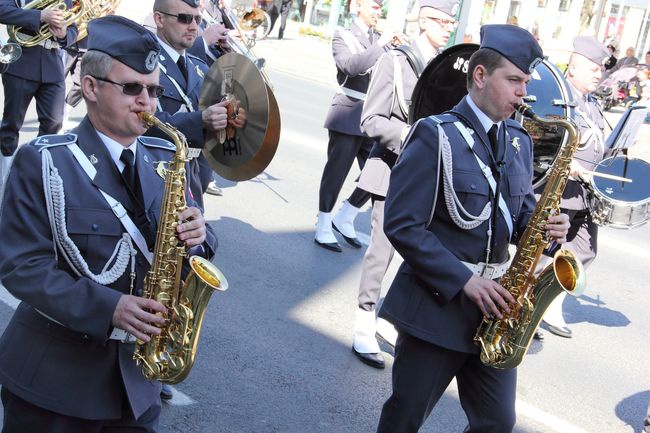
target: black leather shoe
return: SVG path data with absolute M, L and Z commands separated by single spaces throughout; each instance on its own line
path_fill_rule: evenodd
M 560 336 L 566 338 L 572 338 L 572 331 L 567 327 L 566 326 L 558 327 L 547 323 L 546 325 L 546 329 L 550 332 L 558 336 Z
M 385 369 L 385 362 L 381 353 L 361 353 L 357 351 L 353 346 L 351 351 L 364 363 L 372 367 L 379 369 Z
M 321 242 L 315 239 L 314 238 L 314 242 L 321 247 L 331 251 L 338 252 L 342 252 L 342 249 L 338 242 L 331 243 L 327 243 Z
M 543 341 L 544 339 L 544 334 L 538 329 L 537 329 L 534 334 L 533 339 L 540 341 Z
M 358 249 L 362 247 L 362 245 L 360 241 L 355 237 L 355 238 L 348 237 L 341 232 L 332 221 L 332 226 L 334 230 L 342 235 L 344 239 L 348 244 L 354 248 Z
M 172 388 L 168 385 L 163 383 L 162 388 L 160 394 L 160 398 L 163 400 L 171 400 L 173 396 L 173 392 Z

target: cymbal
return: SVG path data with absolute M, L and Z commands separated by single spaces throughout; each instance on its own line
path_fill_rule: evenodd
M 236 53 L 228 53 L 218 58 L 207 73 L 201 92 L 199 104 L 202 110 L 221 101 L 225 98 L 231 101 L 229 105 L 229 126 L 225 132 L 211 132 L 203 150 L 203 154 L 210 165 L 220 176 L 233 181 L 241 181 L 253 178 L 259 174 L 268 166 L 276 152 L 279 140 L 281 125 L 279 110 L 275 97 L 253 62 L 246 57 Z

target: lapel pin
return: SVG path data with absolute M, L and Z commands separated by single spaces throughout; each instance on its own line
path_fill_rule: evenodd
M 95 165 L 99 162 L 98 161 L 97 157 L 93 154 L 91 154 L 90 156 L 89 154 L 89 159 L 91 163 L 91 164 Z
M 198 76 L 203 79 L 205 78 L 205 75 L 198 65 L 196 65 L 196 71 Z
M 144 155 L 144 161 L 147 163 L 151 162 L 150 161 L 148 157 L 148 155 Z
M 511 142 L 511 145 L 515 148 L 515 152 L 518 153 L 520 149 L 519 137 L 514 137 Z

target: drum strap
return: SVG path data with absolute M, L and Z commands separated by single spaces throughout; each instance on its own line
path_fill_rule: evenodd
M 453 123 L 464 138 L 466 143 L 472 152 L 482 172 L 488 183 L 493 194 L 496 195 L 497 189 L 497 184 L 494 178 L 491 168 L 484 163 L 477 154 L 474 149 L 475 142 L 466 127 L 462 122 L 458 121 Z M 503 216 L 509 231 L 509 238 L 511 238 L 513 233 L 513 223 L 511 215 L 502 194 L 499 194 L 498 199 L 498 206 Z

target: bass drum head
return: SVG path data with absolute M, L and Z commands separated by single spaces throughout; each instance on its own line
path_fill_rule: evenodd
M 468 66 L 470 57 L 480 46 L 476 44 L 460 44 L 448 48 L 433 59 L 427 66 L 418 80 L 413 92 L 412 101 L 409 112 L 409 124 L 415 123 L 418 119 L 442 113 L 454 107 L 467 93 L 466 83 Z
M 433 59 L 424 70 L 413 91 L 412 102 L 409 114 L 409 125 L 421 118 L 442 113 L 454 107 L 467 93 L 466 83 L 469 60 L 471 56 L 480 47 L 475 44 L 461 44 L 449 48 Z M 571 95 L 564 77 L 552 63 L 545 60 L 537 66 L 527 87 L 527 93 L 536 100 L 528 103 L 539 117 L 564 118 L 572 118 L 573 112 L 566 102 L 571 100 Z M 521 114 L 515 113 L 514 118 L 521 123 L 532 137 L 534 146 L 534 167 L 533 186 L 536 188 L 542 185 L 546 179 L 550 168 L 562 147 L 568 143 L 568 133 L 565 129 L 554 126 L 540 126 L 527 119 L 522 119 Z
M 526 102 L 539 117 L 546 118 L 573 118 L 573 111 L 568 103 L 572 98 L 566 81 L 558 68 L 546 59 L 536 67 L 527 86 L 527 95 Z M 538 189 L 546 180 L 551 167 L 559 153 L 561 148 L 568 143 L 569 135 L 565 128 L 554 126 L 540 125 L 529 119 L 523 117 L 520 113 L 515 113 L 515 119 L 523 125 L 533 140 L 534 146 L 534 163 L 533 186 Z

